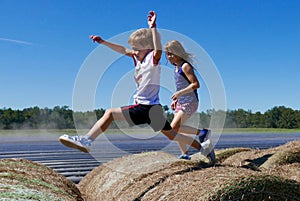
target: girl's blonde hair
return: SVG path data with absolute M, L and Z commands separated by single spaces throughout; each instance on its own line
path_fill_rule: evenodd
M 142 28 L 143 29 L 139 29 L 131 34 L 128 40 L 128 42 L 132 47 L 136 47 L 136 46 L 145 48 L 146 49 L 153 49 L 154 47 L 153 41 L 152 32 L 150 29 Z
M 180 57 L 184 60 L 192 64 L 193 64 L 193 55 L 187 52 L 186 52 L 184 48 L 180 42 L 176 40 L 173 40 L 166 43 L 164 48 L 166 52 L 168 52 Z

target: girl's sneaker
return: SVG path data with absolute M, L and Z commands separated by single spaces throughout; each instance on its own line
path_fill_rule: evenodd
M 200 131 L 199 134 L 199 139 L 200 143 L 202 143 L 210 138 L 211 132 L 210 130 L 204 128 L 204 129 L 198 131 Z
M 91 140 L 88 139 L 83 136 L 70 136 L 65 134 L 59 137 L 59 141 L 64 145 L 68 147 L 77 149 L 83 152 L 88 153 L 90 152 Z
M 180 159 L 191 160 L 191 157 L 187 154 L 183 154 L 179 156 L 178 155 L 178 159 Z

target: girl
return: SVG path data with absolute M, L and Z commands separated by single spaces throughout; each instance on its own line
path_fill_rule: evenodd
M 187 126 L 182 125 L 193 113 L 197 111 L 199 101 L 198 96 L 197 90 L 200 86 L 199 82 L 194 72 L 193 66 L 191 65 L 192 61 L 192 54 L 187 53 L 179 41 L 173 40 L 166 44 L 164 48 L 167 56 L 168 61 L 175 66 L 174 75 L 175 76 L 176 92 L 172 96 L 172 100 L 171 109 L 175 111 L 175 115 L 171 124 L 172 128 L 178 132 L 186 134 L 194 134 L 199 136 L 200 143 L 204 142 L 209 138 L 210 130 L 204 129 L 200 130 Z M 190 160 L 190 156 L 188 154 L 188 150 L 185 143 L 178 142 L 182 155 L 179 156 L 180 159 L 186 159 Z M 215 161 L 215 156 L 213 148 L 212 150 L 208 155 L 209 159 L 213 162 Z

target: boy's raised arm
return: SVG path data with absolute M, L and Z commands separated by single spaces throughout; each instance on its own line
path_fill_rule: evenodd
M 149 28 L 151 28 L 152 33 L 153 37 L 154 49 L 154 58 L 156 62 L 156 64 L 158 64 L 160 60 L 162 53 L 162 46 L 159 34 L 158 33 L 156 27 L 156 13 L 154 11 L 150 11 L 148 17 L 148 22 Z
M 99 42 L 97 43 L 102 44 L 121 54 L 123 54 L 131 57 L 132 55 L 132 50 L 129 49 L 121 45 L 109 42 L 104 40 L 99 36 L 91 35 L 90 37 L 93 41 L 94 42 Z

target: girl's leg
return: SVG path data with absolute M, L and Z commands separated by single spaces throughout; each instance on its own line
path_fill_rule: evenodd
M 171 127 L 177 132 L 179 132 L 183 134 L 192 134 L 197 135 L 199 132 L 199 130 L 195 128 L 188 126 L 182 126 L 182 125 L 190 116 L 186 114 L 186 113 L 181 110 L 179 110 L 175 115 L 172 122 L 171 123 Z M 179 147 L 181 151 L 182 154 L 188 154 L 188 149 L 185 143 L 178 141 Z
M 176 113 L 175 114 L 173 120 L 171 124 L 172 128 L 178 132 L 186 134 L 190 134 L 197 135 L 199 134 L 199 129 L 195 128 L 190 126 L 182 125 L 189 117 L 190 119 L 190 115 L 188 115 L 184 112 L 181 110 L 180 110 Z
M 106 110 L 104 115 L 99 119 L 89 131 L 86 135 L 87 138 L 92 138 L 90 139 L 95 140 L 99 135 L 105 131 L 114 120 L 125 120 L 125 118 L 122 112 L 121 108 L 111 108 L 113 109 L 108 109 Z

